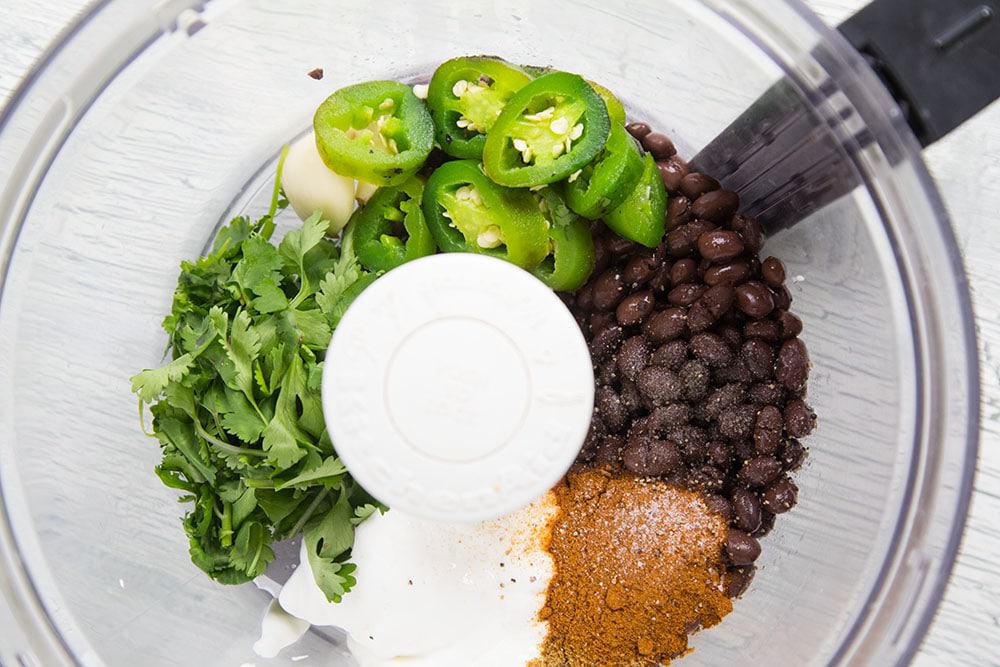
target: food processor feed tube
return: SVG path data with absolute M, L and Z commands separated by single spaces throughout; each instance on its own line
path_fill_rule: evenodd
M 747 203 L 743 213 L 754 216 L 767 228 L 790 226 L 863 183 L 847 156 L 858 156 L 875 140 L 876 123 L 845 97 L 845 93 L 862 93 L 855 77 L 858 66 L 869 65 L 892 98 L 876 102 L 896 105 L 923 148 L 936 141 L 1000 96 L 1000 1 L 876 0 L 843 23 L 838 30 L 861 55 L 852 61 L 839 60 L 847 50 L 835 53 L 824 44 L 812 53 L 822 67 L 817 71 L 786 71 L 786 78 L 779 80 L 691 161 L 697 169 L 712 174 Z M 894 165 L 902 156 L 889 154 Z

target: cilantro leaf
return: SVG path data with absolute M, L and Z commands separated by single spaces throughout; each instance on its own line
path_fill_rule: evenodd
M 146 369 L 130 378 L 132 392 L 137 394 L 142 401 L 149 403 L 161 395 L 170 383 L 179 382 L 191 369 L 194 359 L 190 353 L 185 353 L 162 367 L 155 369 Z
M 332 456 L 323 459 L 321 463 L 301 472 L 294 477 L 277 485 L 276 490 L 294 487 L 325 486 L 331 488 L 337 488 L 341 486 L 346 468 L 338 458 Z
M 274 558 L 274 553 L 270 546 L 270 535 L 261 523 L 254 521 L 250 521 L 243 524 L 238 531 L 230 554 L 229 561 L 235 568 L 244 572 L 252 579 L 263 573 L 268 565 Z
M 163 456 L 154 471 L 164 485 L 181 491 L 180 502 L 191 503 L 182 521 L 192 562 L 219 583 L 240 584 L 260 574 L 274 558 L 272 542 L 305 532 L 315 578 L 329 600 L 338 600 L 355 584 L 353 564 L 347 562 L 356 525 L 382 506 L 355 483 L 336 455 L 321 410 L 322 353 L 347 306 L 377 276 L 362 271 L 352 250 L 352 227 L 346 230 L 340 249 L 324 235 L 329 225 L 317 214 L 286 235 L 277 247 L 268 240 L 276 226 L 275 215 L 288 204 L 281 196 L 280 174 L 274 185 L 271 209 L 255 222 L 239 215 L 219 232 L 208 255 L 182 263 L 169 313 L 163 320 L 172 360 L 158 369 L 147 369 L 131 377 L 132 389 L 153 415 L 152 427 Z
M 254 291 L 258 296 L 252 300 L 251 304 L 256 311 L 263 314 L 278 312 L 287 308 L 290 302 L 284 292 L 273 278 L 266 278 L 260 282 L 255 286 Z
M 377 511 L 383 514 L 385 513 L 384 507 L 368 503 L 355 508 L 354 515 L 350 520 L 353 525 L 358 525 L 367 519 Z
M 341 557 L 353 547 L 354 531 L 351 521 L 353 514 L 347 493 L 342 492 L 339 499 L 330 510 L 312 519 L 306 526 L 303 537 L 309 563 L 316 583 L 329 602 L 339 602 L 342 598 L 356 583 L 353 573 L 356 569 L 355 565 L 344 561 Z

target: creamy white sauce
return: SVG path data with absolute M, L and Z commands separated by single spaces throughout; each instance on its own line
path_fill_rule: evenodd
M 547 624 L 537 619 L 552 572 L 552 557 L 543 549 L 540 537 L 557 509 L 551 493 L 526 508 L 496 520 L 475 524 L 444 524 L 420 519 L 395 511 L 373 516 L 358 528 L 351 560 L 358 565 L 356 587 L 338 604 L 329 603 L 315 584 L 305 555 L 278 597 L 281 607 L 290 614 L 314 625 L 337 626 L 349 634 L 348 646 L 362 667 L 378 667 L 401 664 L 411 667 L 503 667 L 523 665 L 536 658 L 547 631 Z
M 262 622 L 261 637 L 253 646 L 255 653 L 265 658 L 273 658 L 283 649 L 299 640 L 310 627 L 310 623 L 288 613 L 279 605 L 277 600 L 272 600 Z

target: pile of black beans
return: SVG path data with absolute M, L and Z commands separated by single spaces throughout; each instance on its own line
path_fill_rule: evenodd
M 574 295 L 564 296 L 589 342 L 596 378 L 595 409 L 589 434 L 577 462 L 582 465 L 607 465 L 639 476 L 661 478 L 704 493 L 709 507 L 729 520 L 727 594 L 741 595 L 751 580 L 761 547 L 757 539 L 771 531 L 776 515 L 788 511 L 796 502 L 798 489 L 788 474 L 800 466 L 807 452 L 799 440 L 813 429 L 817 416 L 803 399 L 810 366 L 806 346 L 799 338 L 803 324 L 791 311 L 783 264 L 774 257 L 759 260 L 763 231 L 754 219 L 739 214 L 739 197 L 708 175 L 691 170 L 669 138 L 638 122 L 627 128 L 657 160 L 669 196 L 666 239 L 655 249 L 648 249 L 618 237 L 598 224 L 595 229 L 597 265 L 591 280 Z

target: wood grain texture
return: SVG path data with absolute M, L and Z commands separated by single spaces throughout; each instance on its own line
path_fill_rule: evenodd
M 1000 274 L 995 267 L 1000 259 L 1000 236 L 996 219 L 1000 206 L 1000 105 L 995 104 L 925 152 L 926 159 L 942 193 L 952 219 L 967 268 L 975 302 L 983 381 L 982 434 L 975 493 L 962 548 L 948 591 L 914 664 L 921 665 L 1000 665 L 995 643 L 1000 634 L 1000 523 L 995 518 L 1000 515 L 1000 316 Z M 80 13 L 85 3 L 80 0 L 52 0 L 40 3 L 23 0 L 5 0 L 0 24 L 0 103 L 6 100 L 34 62 L 62 30 Z M 853 0 L 811 0 L 806 2 L 829 23 L 840 22 L 864 3 Z

